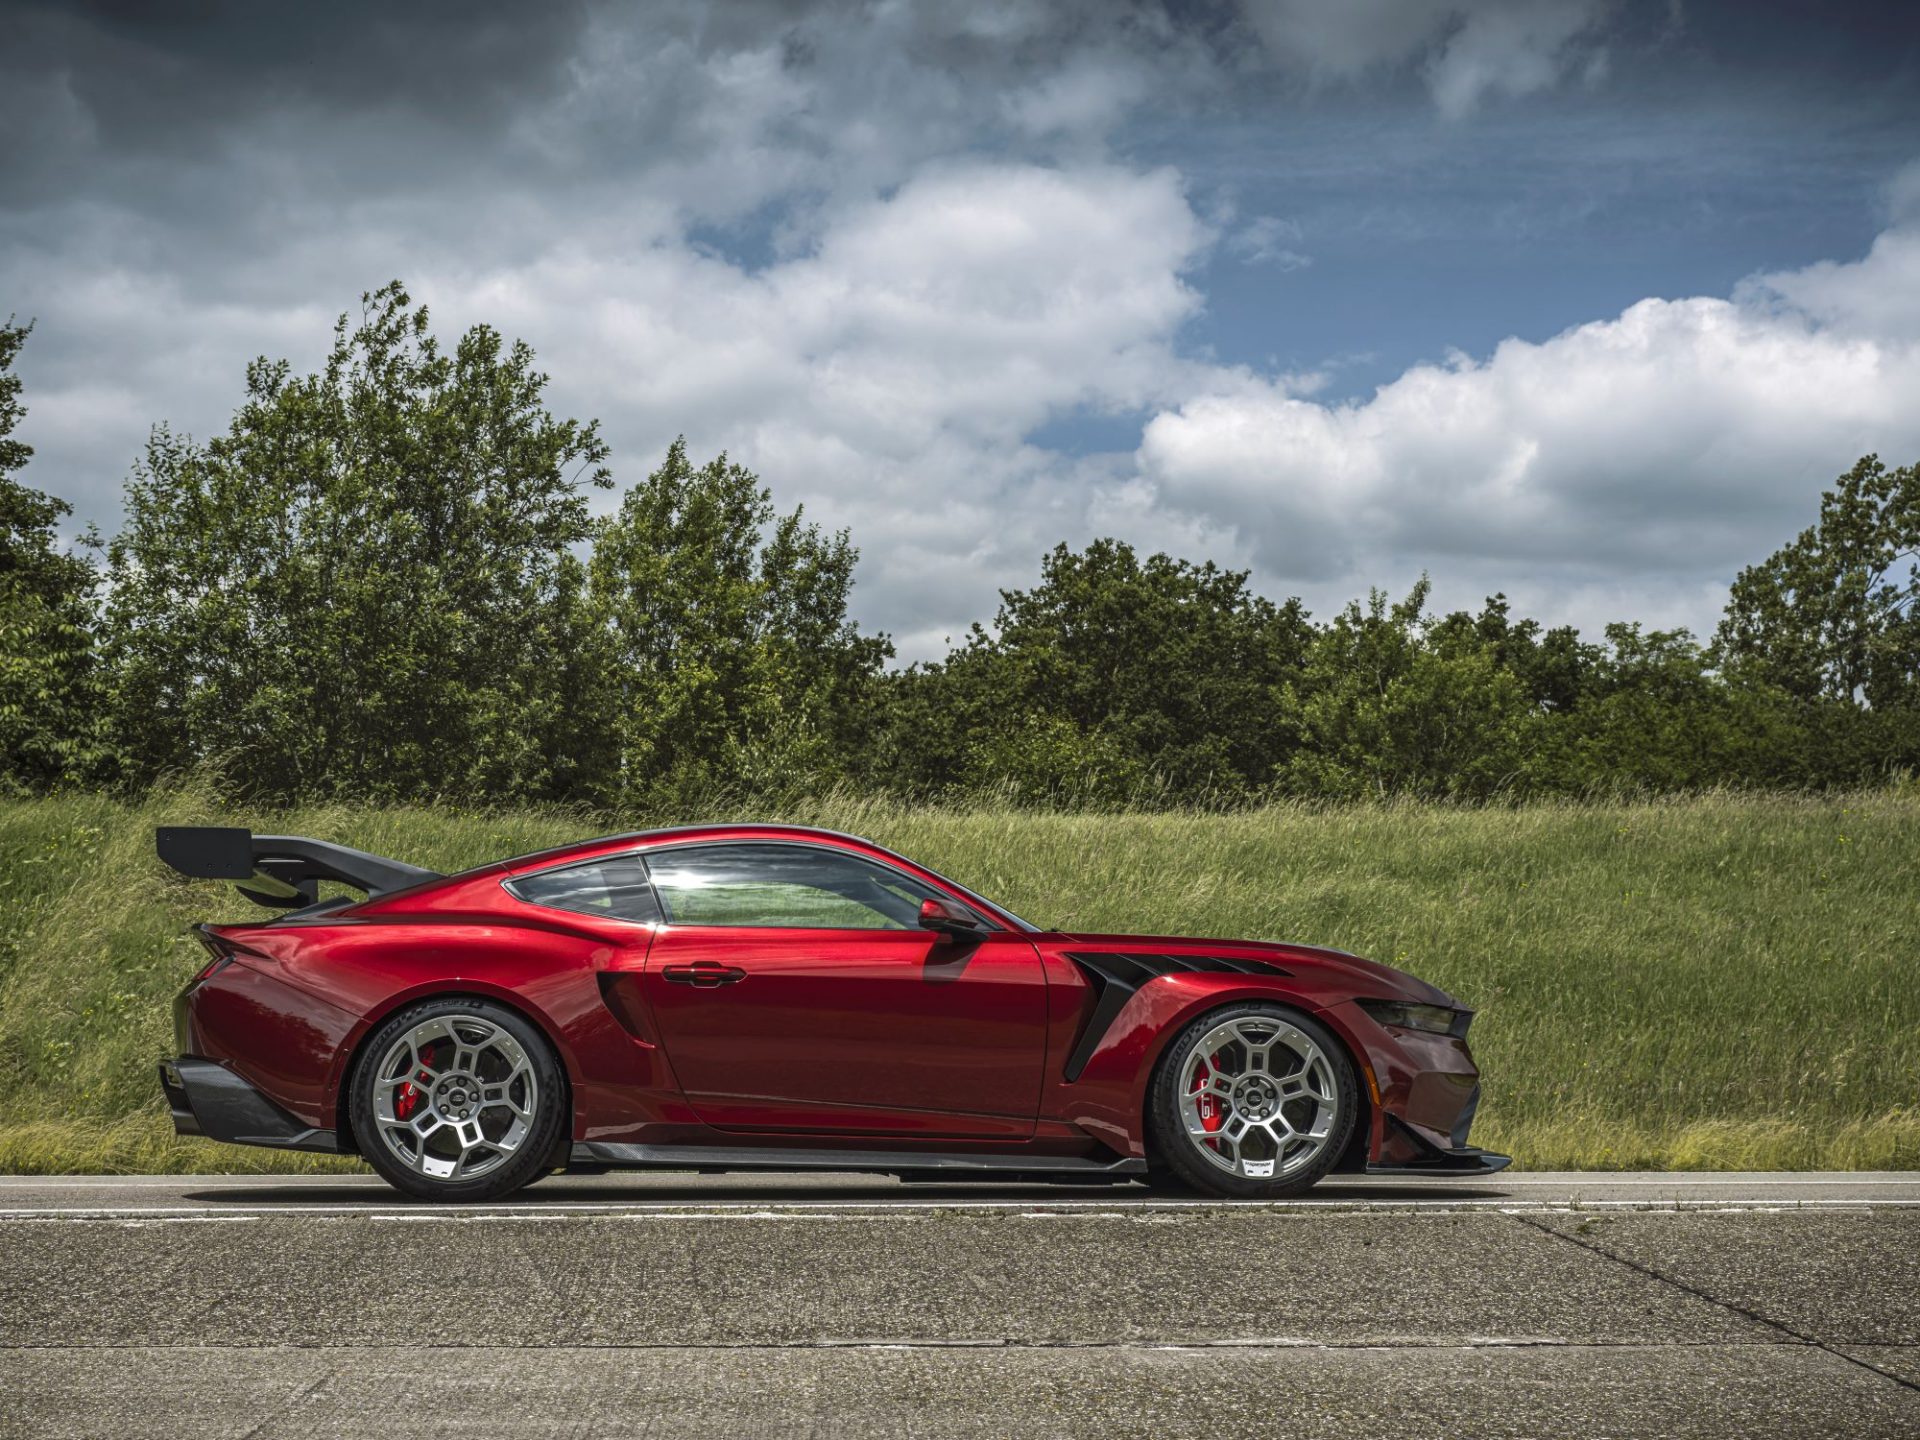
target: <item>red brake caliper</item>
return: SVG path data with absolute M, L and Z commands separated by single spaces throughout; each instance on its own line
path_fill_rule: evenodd
M 1194 1088 L 1198 1095 L 1195 1105 L 1203 1130 L 1210 1134 L 1218 1131 L 1224 1123 L 1225 1117 L 1218 1097 L 1208 1087 L 1212 1072 L 1207 1060 L 1201 1060 L 1196 1068 L 1194 1079 Z
M 403 1084 L 395 1103 L 395 1114 L 398 1119 L 404 1121 L 410 1118 L 418 1102 L 419 1094 L 413 1081 Z M 421 1054 L 422 1070 L 413 1078 L 423 1082 L 430 1078 L 429 1066 L 432 1058 L 432 1049 L 430 1045 Z

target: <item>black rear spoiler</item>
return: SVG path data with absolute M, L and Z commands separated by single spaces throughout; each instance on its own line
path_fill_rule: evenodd
M 269 908 L 289 908 L 316 903 L 319 880 L 332 880 L 366 892 L 370 897 L 443 877 L 437 872 L 328 842 L 298 836 L 260 836 L 245 828 L 176 826 L 156 829 L 156 849 L 161 860 L 180 873 L 194 878 L 234 880 L 243 895 Z

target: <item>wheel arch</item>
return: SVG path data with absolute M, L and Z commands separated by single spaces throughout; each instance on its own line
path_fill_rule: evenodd
M 1371 1150 L 1377 1111 L 1377 1081 L 1363 1051 L 1334 1010 L 1307 1003 L 1295 992 L 1235 986 L 1198 998 L 1161 1025 L 1137 1072 L 1135 1119 L 1143 1148 L 1149 1161 L 1153 1161 L 1149 1115 L 1156 1078 L 1175 1040 L 1197 1021 L 1213 1013 L 1249 1003 L 1293 1010 L 1327 1031 L 1353 1069 L 1357 1107 L 1352 1133 L 1334 1169 L 1350 1168 L 1357 1146 L 1362 1169 Z

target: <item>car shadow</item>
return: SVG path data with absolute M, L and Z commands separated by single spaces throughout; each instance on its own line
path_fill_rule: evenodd
M 1400 1201 L 1493 1200 L 1514 1198 L 1512 1190 L 1495 1187 L 1462 1185 L 1457 1183 L 1392 1183 L 1388 1185 L 1364 1185 L 1323 1182 L 1299 1198 L 1304 1200 L 1388 1203 Z

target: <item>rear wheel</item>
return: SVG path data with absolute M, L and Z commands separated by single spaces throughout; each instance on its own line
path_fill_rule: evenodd
M 1326 1174 L 1346 1147 L 1358 1108 L 1353 1068 L 1340 1044 L 1321 1026 L 1296 1011 L 1268 1004 L 1239 1004 L 1212 1011 L 1184 1029 L 1162 1057 L 1149 1090 L 1148 1131 L 1156 1158 L 1181 1180 L 1207 1193 L 1236 1198 L 1273 1198 L 1305 1191 Z
M 542 1175 L 559 1141 L 566 1108 L 564 1077 L 550 1045 L 528 1021 L 506 1007 L 475 998 L 426 1001 L 401 1011 L 380 1027 L 363 1050 L 350 1081 L 350 1116 L 361 1155 L 394 1187 L 416 1197 L 446 1201 L 498 1200 Z

